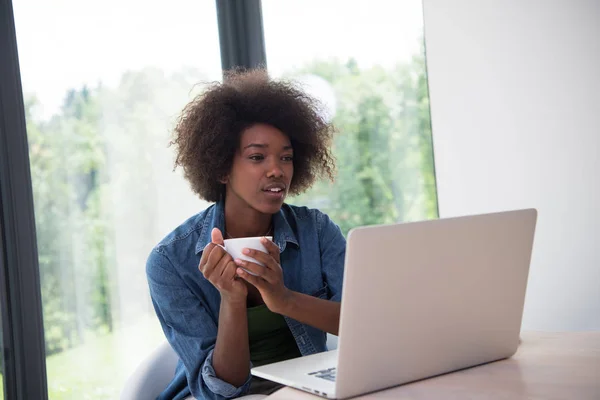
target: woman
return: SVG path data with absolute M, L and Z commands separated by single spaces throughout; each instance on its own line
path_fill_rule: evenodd
M 334 163 L 329 148 L 334 128 L 319 116 L 317 102 L 289 83 L 270 80 L 263 70 L 249 72 L 229 74 L 224 83 L 214 85 L 186 106 L 175 130 L 173 143 L 177 151 L 176 166 L 181 166 L 193 190 L 202 198 L 215 204 L 184 222 L 157 245 L 148 258 L 147 273 L 152 301 L 166 337 L 180 359 L 174 379 L 158 399 L 184 399 L 191 395 L 197 399 L 235 398 L 251 393 L 271 393 L 277 385 L 251 376 L 250 367 L 326 351 L 326 332 L 337 335 L 340 311 L 345 240 L 339 228 L 325 214 L 313 209 L 285 204 L 286 195 L 304 192 L 320 176 L 333 177 Z M 268 254 L 250 250 L 247 254 L 265 266 L 233 259 L 220 246 L 225 238 L 273 236 L 273 243 L 263 238 Z

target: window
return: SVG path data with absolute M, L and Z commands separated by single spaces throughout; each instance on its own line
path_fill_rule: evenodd
M 109 0 L 101 2 L 22 0 L 13 2 L 27 126 L 43 309 L 49 399 L 117 399 L 125 380 L 148 354 L 165 340 L 149 298 L 144 263 L 153 246 L 176 226 L 208 205 L 192 194 L 180 171 L 173 172 L 173 151 L 168 148 L 170 132 L 183 106 L 203 89 L 204 82 L 221 80 L 217 17 L 215 1 L 175 0 L 166 4 L 135 0 Z M 262 0 L 267 62 L 271 75 L 299 80 L 304 88 L 323 101 L 323 116 L 334 121 L 339 131 L 334 143 L 338 172 L 335 183 L 319 183 L 309 192 L 290 201 L 323 209 L 340 225 L 344 233 L 356 226 L 437 217 L 437 210 L 426 73 L 424 59 L 421 1 L 394 2 L 375 0 L 361 5 L 337 0 L 318 2 L 314 0 Z M 228 62 L 262 62 L 262 46 L 253 46 L 250 58 L 243 39 L 260 37 L 260 23 L 238 23 L 240 19 L 261 14 L 239 12 L 260 3 L 218 3 L 231 14 L 221 28 L 227 32 Z
M 420 0 L 396 2 L 381 0 L 350 4 L 342 0 L 321 1 L 313 0 L 292 1 L 262 0 L 267 64 L 272 75 L 300 80 L 303 87 L 322 101 L 324 118 L 332 119 L 339 131 L 334 142 L 338 171 L 335 182 L 318 184 L 309 192 L 291 201 L 320 208 L 329 214 L 345 233 L 354 226 L 437 218 L 437 208 L 428 94 L 424 55 L 422 5 Z
M 179 172 L 173 172 L 173 152 L 168 147 L 170 130 L 183 105 L 202 89 L 202 82 L 221 79 L 219 48 L 215 3 L 193 0 L 177 0 L 166 4 L 135 0 L 112 0 L 101 2 L 21 0 L 13 2 L 24 96 L 34 199 L 47 359 L 49 399 L 117 399 L 125 380 L 142 360 L 165 339 L 150 302 L 145 273 L 145 261 L 153 246 L 183 220 L 206 207 L 189 189 Z

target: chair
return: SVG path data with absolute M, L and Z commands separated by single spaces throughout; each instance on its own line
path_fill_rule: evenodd
M 120 396 L 120 400 L 146 400 L 155 399 L 170 382 L 173 376 L 178 360 L 178 356 L 172 349 L 168 342 L 165 341 L 148 356 L 136 369 L 126 382 Z M 338 340 L 337 336 L 327 334 L 327 348 L 330 350 L 336 349 Z
M 136 369 L 126 382 L 120 396 L 120 400 L 154 400 L 167 386 L 173 377 L 178 360 L 178 356 L 172 349 L 169 343 L 165 341 L 150 354 Z

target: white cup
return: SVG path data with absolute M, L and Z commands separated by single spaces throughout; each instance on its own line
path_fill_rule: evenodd
M 256 263 L 262 266 L 265 266 L 260 262 L 242 253 L 243 248 L 249 248 L 268 253 L 267 249 L 265 247 L 261 242 L 261 237 L 245 237 L 241 238 L 228 239 L 224 240 L 224 248 L 227 253 L 231 255 L 234 259 L 238 258 L 239 259 Z M 242 268 L 243 269 L 250 274 L 256 276 L 256 274 L 246 269 Z M 267 239 L 272 241 L 272 236 L 266 236 Z

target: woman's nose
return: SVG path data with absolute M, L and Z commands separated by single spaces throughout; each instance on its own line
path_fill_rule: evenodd
M 282 177 L 284 174 L 283 168 L 281 166 L 278 162 L 274 161 L 275 162 L 270 163 L 267 173 L 268 178 L 269 177 Z

